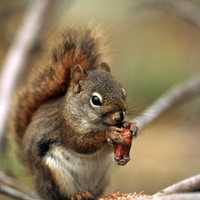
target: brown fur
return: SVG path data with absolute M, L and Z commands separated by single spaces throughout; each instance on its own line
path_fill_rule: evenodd
M 107 137 L 116 142 L 120 142 L 120 129 L 114 126 L 119 122 L 116 117 L 121 113 L 125 113 L 125 97 L 121 86 L 111 75 L 106 59 L 103 54 L 100 38 L 94 31 L 87 30 L 82 33 L 78 30 L 69 29 L 63 36 L 61 43 L 54 49 L 53 53 L 52 64 L 41 67 L 37 72 L 33 71 L 32 75 L 19 94 L 15 105 L 14 120 L 14 126 L 18 142 L 23 146 L 25 158 L 36 180 L 36 186 L 39 193 L 44 199 L 53 200 L 65 200 L 71 197 L 75 200 L 96 198 L 103 192 L 108 181 L 108 171 L 111 161 L 110 159 L 111 149 L 107 142 Z M 98 93 L 104 100 L 98 109 L 90 103 L 94 92 Z M 92 191 L 82 191 L 87 189 Z
M 67 128 L 61 119 L 61 109 L 64 102 L 64 98 L 60 98 L 58 99 L 49 101 L 49 102 L 41 106 L 39 110 L 34 113 L 32 120 L 26 131 L 23 141 L 25 156 L 27 162 L 35 178 L 36 186 L 37 190 L 41 196 L 45 199 L 55 200 L 66 200 L 70 197 L 65 194 L 60 191 L 64 191 L 57 181 L 60 176 L 60 171 L 52 171 L 44 164 L 43 158 L 49 149 L 56 147 L 71 149 L 81 154 L 85 155 L 90 154 L 105 146 L 108 148 L 107 154 L 111 153 L 111 148 L 106 143 L 106 131 L 97 133 L 95 135 L 91 134 L 86 135 L 82 136 L 76 134 L 69 128 Z M 102 193 L 107 185 L 107 173 L 102 178 L 102 183 L 100 183 L 96 191 L 92 191 L 91 196 L 97 197 Z M 45 144 L 49 144 L 48 149 L 44 149 L 43 146 Z M 76 193 L 72 198 L 77 198 Z M 82 199 L 86 198 L 88 196 L 83 196 Z M 65 176 L 61 178 L 67 179 Z M 103 180 L 106 179 L 106 182 Z
M 89 30 L 89 29 L 83 32 L 79 30 L 70 29 L 62 35 L 62 39 L 58 47 L 53 50 L 52 60 L 51 64 L 43 66 L 37 71 L 33 71 L 32 75 L 30 79 L 24 88 L 19 92 L 17 100 L 15 107 L 16 109 L 14 113 L 14 126 L 17 137 L 19 142 L 23 136 L 26 128 L 29 123 L 34 112 L 45 102 L 51 98 L 54 98 L 59 96 L 66 92 L 69 85 L 70 79 L 70 68 L 75 65 L 79 64 L 85 69 L 89 69 L 96 68 L 101 63 L 107 61 L 103 54 L 102 50 L 104 47 L 101 42 L 101 37 L 97 32 Z

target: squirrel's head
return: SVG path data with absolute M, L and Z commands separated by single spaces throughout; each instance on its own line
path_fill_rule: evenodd
M 64 114 L 64 118 L 69 121 L 69 119 L 71 124 L 79 133 L 87 133 L 93 131 L 97 131 L 112 125 L 112 126 L 119 125 L 124 121 L 126 113 L 126 92 L 119 82 L 116 81 L 111 74 L 108 66 L 106 63 L 102 63 L 99 67 L 92 70 L 86 71 L 82 66 L 78 65 L 74 66 L 71 70 L 71 79 L 70 86 L 67 92 L 65 101 L 66 101 L 65 105 Z

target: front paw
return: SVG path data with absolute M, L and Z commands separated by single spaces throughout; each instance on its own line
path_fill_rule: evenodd
M 123 125 L 123 126 L 125 129 L 129 129 L 133 137 L 137 137 L 138 135 L 139 129 L 136 123 L 134 122 L 125 122 Z
M 123 132 L 124 130 L 123 128 L 119 128 L 114 126 L 112 126 L 108 128 L 106 136 L 107 138 L 107 142 L 110 144 L 124 144 Z
M 95 200 L 94 196 L 89 192 L 78 192 L 74 194 L 71 198 L 71 200 Z

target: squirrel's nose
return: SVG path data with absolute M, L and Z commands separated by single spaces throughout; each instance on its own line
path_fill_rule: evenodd
M 124 121 L 125 117 L 125 111 L 121 111 L 123 110 L 113 113 L 113 117 L 112 115 L 113 121 L 115 121 L 116 123 L 120 123 Z

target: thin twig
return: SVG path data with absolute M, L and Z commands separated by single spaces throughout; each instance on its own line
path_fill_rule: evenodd
M 52 1 L 53 0 L 34 0 L 30 6 L 26 14 L 22 27 L 16 35 L 16 37 L 8 53 L 4 63 L 2 67 L 3 70 L 1 74 L 0 83 L 0 92 L 1 90 L 0 102 L 0 146 L 4 136 L 5 128 L 10 107 L 12 97 L 13 93 L 16 83 L 17 79 L 25 66 L 30 52 L 40 31 L 41 31 L 45 21 L 48 15 L 47 16 L 48 9 Z
M 142 128 L 150 123 L 163 113 L 175 105 L 183 103 L 187 101 L 200 94 L 200 78 L 196 78 L 189 81 L 187 81 L 179 85 L 174 87 L 163 95 L 151 105 L 140 115 L 134 119 L 132 120 L 137 124 L 139 128 Z

